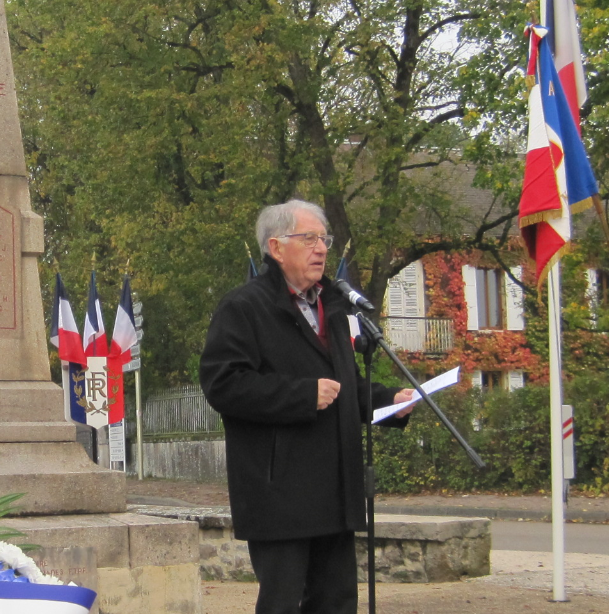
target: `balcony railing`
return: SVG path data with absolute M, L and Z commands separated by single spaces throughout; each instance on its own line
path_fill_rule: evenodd
M 384 324 L 386 339 L 393 348 L 413 352 L 421 352 L 429 354 L 441 354 L 449 352 L 454 346 L 454 329 L 452 320 L 443 318 L 405 317 L 392 316 L 384 318 Z

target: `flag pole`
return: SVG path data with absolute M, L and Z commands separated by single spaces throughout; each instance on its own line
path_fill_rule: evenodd
M 548 308 L 549 342 L 550 394 L 551 442 L 551 459 L 552 521 L 553 565 L 553 600 L 557 602 L 568 601 L 565 592 L 564 538 L 564 482 L 562 436 L 562 391 L 561 368 L 561 337 L 560 314 L 561 309 L 560 290 L 560 265 L 558 260 L 552 267 L 548 276 Z
M 603 210 L 602 205 L 599 194 L 593 194 L 592 199 L 593 203 L 600 220 L 606 240 L 609 242 L 609 225 L 606 217 Z

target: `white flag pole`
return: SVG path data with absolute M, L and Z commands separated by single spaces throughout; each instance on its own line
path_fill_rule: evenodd
M 564 547 L 564 498 L 562 424 L 561 334 L 560 315 L 561 311 L 560 290 L 560 265 L 557 261 L 551 269 L 548 278 L 549 355 L 550 381 L 551 453 L 552 520 L 553 554 L 553 600 L 559 602 L 567 601 L 565 590 Z

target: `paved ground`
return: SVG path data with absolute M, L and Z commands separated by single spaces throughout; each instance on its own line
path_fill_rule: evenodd
M 493 550 L 491 554 L 492 575 L 453 583 L 433 584 L 376 584 L 376 614 L 507 614 L 581 614 L 586 613 L 609 614 L 609 554 L 565 554 L 565 582 L 567 602 L 553 603 L 552 553 L 543 552 L 516 552 L 505 550 Z M 378 512 L 388 512 L 445 515 L 480 516 L 509 520 L 537 520 L 550 518 L 551 497 L 539 496 L 469 495 L 435 496 L 378 497 L 375 506 Z M 229 504 L 225 486 L 183 482 L 128 479 L 128 502 L 144 504 L 223 506 Z M 257 590 L 256 584 L 239 583 L 203 582 L 204 614 L 253 614 Z M 569 503 L 567 516 L 576 522 L 609 522 L 609 497 L 601 498 L 573 497 Z M 360 614 L 370 613 L 367 584 L 360 586 Z
M 414 495 L 410 496 L 380 495 L 375 499 L 375 508 L 378 512 L 423 515 L 480 516 L 504 520 L 551 520 L 551 495 L 533 495 L 525 496 L 482 494 L 467 494 L 465 495 Z M 127 480 L 130 502 L 144 504 L 158 502 L 158 497 L 171 500 L 170 504 L 181 504 L 208 506 L 224 506 L 229 504 L 226 486 L 193 482 L 150 479 L 139 481 L 133 477 Z M 574 522 L 602 522 L 609 523 L 609 497 L 594 497 L 574 496 L 569 498 L 566 514 L 567 520 Z

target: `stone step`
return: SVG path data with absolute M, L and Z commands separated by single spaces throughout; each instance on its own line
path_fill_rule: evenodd
M 379 582 L 402 582 L 419 583 L 456 581 L 463 577 L 476 577 L 490 574 L 491 545 L 490 520 L 486 518 L 472 518 L 437 516 L 412 516 L 388 514 L 375 515 L 375 579 Z M 200 559 L 202 576 L 204 580 L 255 581 L 246 542 L 234 539 L 230 509 L 226 507 L 215 508 L 130 505 L 128 509 L 137 513 L 161 517 L 196 521 L 199 526 Z M 368 563 L 367 557 L 368 533 L 357 533 L 356 538 L 359 571 L 357 580 L 364 583 L 367 579 Z
M 97 561 L 97 587 L 88 586 L 98 592 L 97 607 L 105 614 L 149 614 L 159 612 L 187 612 L 191 614 L 201 614 L 202 608 L 199 566 L 198 531 L 197 523 L 128 513 L 116 514 L 93 514 L 49 516 L 1 519 L 3 525 L 23 532 L 26 537 L 18 539 L 22 543 L 33 543 L 48 549 L 73 547 L 94 548 Z M 27 554 L 43 567 L 34 551 Z

